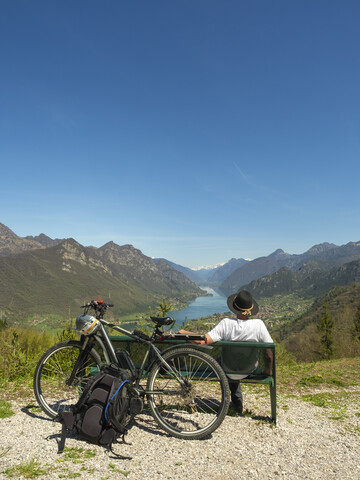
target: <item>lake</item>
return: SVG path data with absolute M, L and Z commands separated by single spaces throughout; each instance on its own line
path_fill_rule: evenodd
M 230 311 L 227 305 L 227 298 L 219 292 L 209 287 L 199 287 L 212 295 L 213 296 L 206 296 L 198 297 L 186 307 L 177 311 L 171 311 L 167 314 L 176 320 L 176 326 L 181 326 L 186 317 L 188 321 L 200 318 L 210 316 L 216 313 L 222 313 Z

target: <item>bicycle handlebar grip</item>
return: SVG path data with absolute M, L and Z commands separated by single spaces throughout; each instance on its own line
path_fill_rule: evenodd
M 150 337 L 146 334 L 140 330 L 136 329 L 133 331 L 133 335 L 134 335 L 144 340 L 150 341 Z

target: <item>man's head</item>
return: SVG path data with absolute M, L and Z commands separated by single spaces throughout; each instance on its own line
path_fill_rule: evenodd
M 257 313 L 259 309 L 258 305 L 249 292 L 245 290 L 238 291 L 239 292 L 229 296 L 227 300 L 227 304 L 230 310 L 237 315 L 238 318 L 240 318 L 239 316 L 247 318 Z

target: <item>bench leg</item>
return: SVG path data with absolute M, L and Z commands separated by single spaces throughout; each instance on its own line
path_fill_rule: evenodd
M 270 389 L 271 405 L 271 416 L 274 423 L 276 425 L 277 416 L 276 393 L 276 385 L 270 385 Z

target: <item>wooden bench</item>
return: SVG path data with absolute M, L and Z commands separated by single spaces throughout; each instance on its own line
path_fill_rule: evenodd
M 214 358 L 217 359 L 222 366 L 227 376 L 230 383 L 235 382 L 239 380 L 243 383 L 268 385 L 270 391 L 271 413 L 271 420 L 275 425 L 277 418 L 276 395 L 276 366 L 275 343 L 245 342 L 229 342 L 221 341 L 209 346 L 190 344 L 184 341 L 172 340 L 164 340 L 156 343 L 157 348 L 163 350 L 173 345 L 185 344 L 205 351 Z M 132 338 L 127 336 L 110 336 L 115 348 L 127 350 L 130 354 L 132 359 L 138 368 L 144 356 L 145 350 L 145 346 L 137 342 Z M 264 366 L 265 350 L 270 348 L 273 352 L 273 376 L 262 376 L 261 371 Z M 254 365 L 254 360 L 259 358 L 259 365 L 257 369 L 250 373 L 248 369 L 250 365 Z

